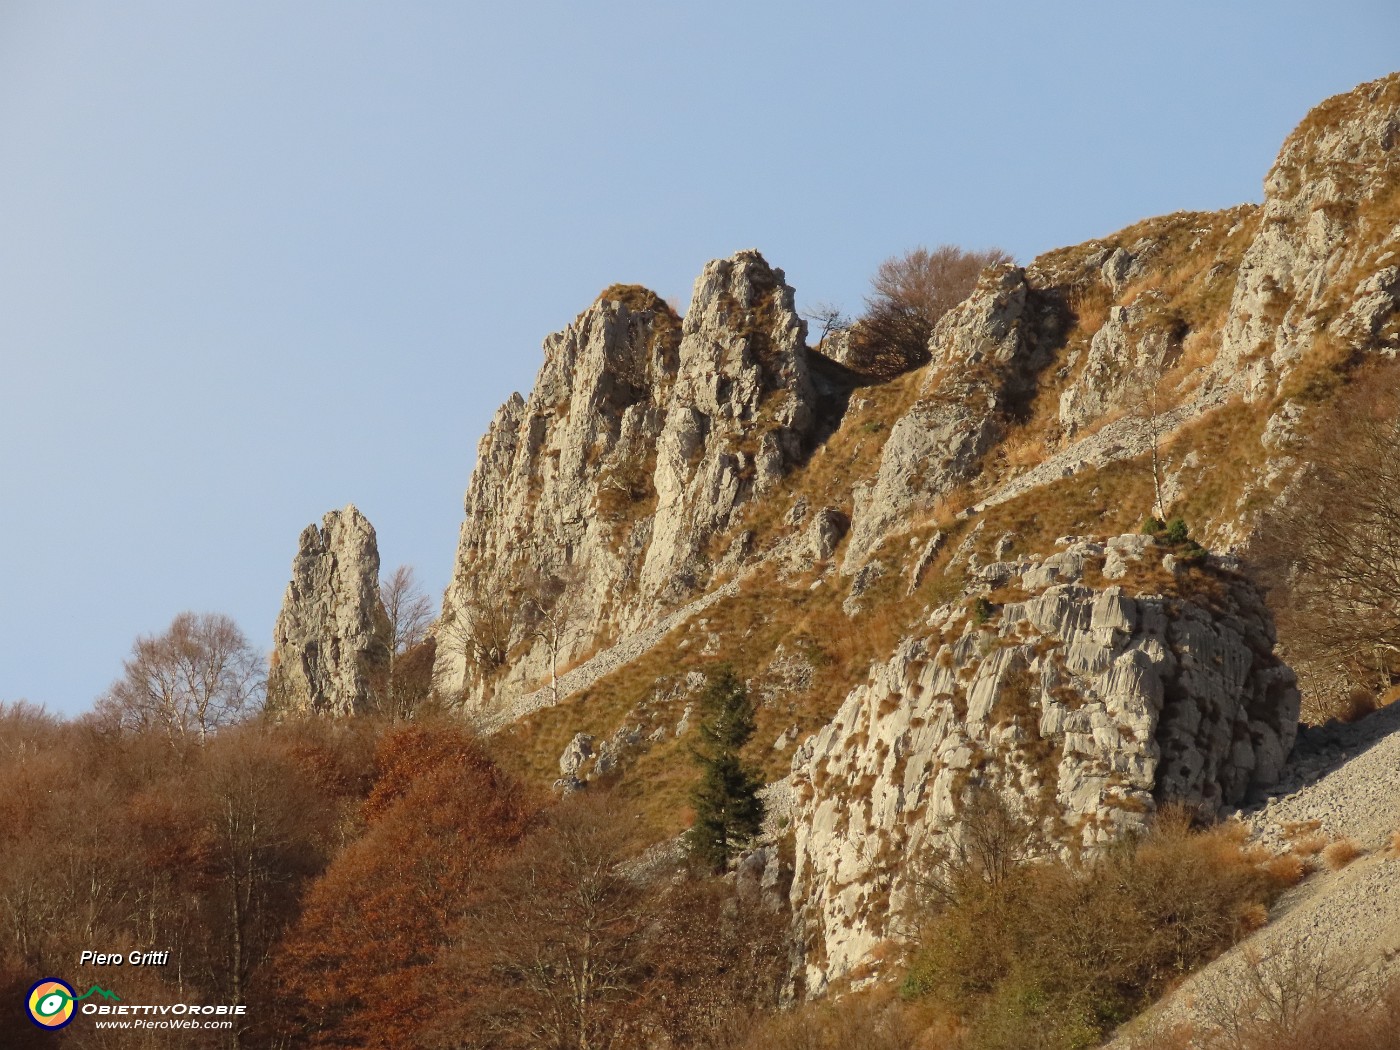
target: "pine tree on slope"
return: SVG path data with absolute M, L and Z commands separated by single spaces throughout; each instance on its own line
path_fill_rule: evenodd
M 699 729 L 702 744 L 691 752 L 701 770 L 701 778 L 691 795 L 696 820 L 687 837 L 688 851 L 694 860 L 715 872 L 723 871 L 729 861 L 760 832 L 765 808 L 758 792 L 763 783 L 755 770 L 742 762 L 740 752 L 755 731 L 755 710 L 744 685 L 727 666 L 711 673 L 701 704 L 702 722 Z

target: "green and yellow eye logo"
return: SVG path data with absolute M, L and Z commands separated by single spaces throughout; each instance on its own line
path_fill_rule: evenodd
M 75 1012 L 75 993 L 73 988 L 65 982 L 55 978 L 48 978 L 35 983 L 30 990 L 27 1001 L 30 1017 L 36 1025 L 48 1029 L 62 1028 L 71 1023 Z

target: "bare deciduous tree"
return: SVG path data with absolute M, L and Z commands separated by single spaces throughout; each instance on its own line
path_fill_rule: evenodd
M 391 647 L 394 652 L 401 653 L 424 641 L 433 618 L 432 603 L 423 590 L 412 567 L 402 564 L 381 580 L 381 597 L 389 620 L 391 632 Z
M 124 727 L 137 730 L 160 729 L 173 743 L 196 737 L 202 744 L 212 731 L 243 718 L 257 706 L 265 684 L 262 659 L 232 619 L 222 614 L 197 614 L 188 612 L 179 614 L 163 634 L 137 638 L 121 677 L 96 704 L 98 710 Z
M 554 703 L 559 701 L 558 662 L 574 618 L 571 589 L 575 578 L 571 571 L 567 569 L 557 572 L 539 570 L 528 573 L 523 583 L 520 607 L 528 634 L 545 646 L 549 661 L 551 698 Z
M 287 917 L 294 911 L 298 887 L 319 870 L 321 858 L 314 843 L 335 818 L 330 808 L 316 805 L 320 796 L 289 762 L 280 743 L 254 733 L 236 733 L 207 752 L 198 789 L 201 818 L 200 853 L 204 876 L 211 883 L 206 899 L 212 921 L 208 925 L 214 967 L 210 977 L 223 984 L 231 1001 L 243 1001 L 253 972 L 268 955 Z M 234 1029 L 230 1045 L 241 1047 L 242 1030 Z
M 1341 693 L 1356 687 L 1375 692 L 1393 683 L 1400 674 L 1400 473 L 1400 396 L 1380 382 L 1340 404 L 1298 451 L 1306 466 L 1263 528 L 1256 547 L 1258 559 L 1282 601 L 1275 602 L 1285 649 L 1304 681 L 1305 705 L 1309 694 Z M 1311 711 L 1314 718 L 1333 713 L 1325 709 Z
M 488 676 L 506 664 L 512 644 L 518 617 L 516 603 L 505 593 L 487 593 L 483 588 L 475 588 L 439 623 L 437 632 L 438 644 L 478 668 L 481 673 Z
M 410 716 L 415 708 L 427 696 L 429 683 L 418 673 L 424 664 L 417 650 L 426 643 L 433 618 L 432 604 L 420 585 L 413 568 L 402 564 L 380 581 L 380 591 L 390 627 L 388 650 L 381 704 L 394 719 Z M 430 669 L 432 660 L 428 659 L 426 663 Z
M 547 825 L 535 834 L 497 872 L 464 929 L 454 963 L 480 992 L 449 1025 L 457 1029 L 454 1045 L 546 1048 L 550 1050 L 599 1050 L 632 1045 L 625 1028 L 642 978 L 641 945 L 648 926 L 641 887 L 620 869 L 628 853 L 626 824 L 607 800 L 579 795 L 556 808 Z
M 1043 838 L 1032 822 L 1011 810 L 1005 801 L 993 788 L 974 784 L 965 798 L 956 834 L 942 834 L 927 843 L 914 859 L 910 869 L 912 900 L 905 921 L 914 929 L 929 916 L 962 900 L 972 887 L 1001 886 L 1023 864 L 1046 848 Z
M 1012 262 L 1012 257 L 1000 248 L 972 251 L 952 245 L 942 245 L 932 250 L 920 246 L 902 256 L 891 257 L 881 264 L 872 280 L 872 293 L 866 304 L 873 310 L 888 306 L 909 309 L 931 328 L 949 310 L 964 300 L 974 288 L 979 275 L 986 267 Z
M 972 252 L 952 245 L 944 245 L 931 250 L 921 247 L 883 261 L 872 280 L 872 291 L 866 300 L 866 312 L 853 329 L 852 359 L 861 372 L 891 376 L 929 361 L 928 342 L 936 323 L 974 290 L 979 274 L 989 266 L 1012 262 L 1012 256 L 998 248 Z
M 846 315 L 838 305 L 819 300 L 801 315 L 817 329 L 816 345 L 820 346 L 833 334 L 849 329 L 853 323 L 853 319 Z
M 1201 989 L 1197 1008 L 1205 1023 L 1204 1044 L 1219 1050 L 1248 1050 L 1252 1047 L 1294 1045 L 1292 1041 L 1309 1029 L 1316 1016 L 1330 1010 L 1363 1009 L 1370 998 L 1364 990 L 1364 966 L 1354 958 L 1348 958 L 1332 944 L 1332 938 L 1325 930 L 1307 940 L 1278 939 L 1262 948 L 1249 947 L 1241 958 Z

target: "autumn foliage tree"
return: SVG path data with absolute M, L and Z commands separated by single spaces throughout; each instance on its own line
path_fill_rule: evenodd
M 481 892 L 481 877 L 530 827 L 536 808 L 516 783 L 497 767 L 463 726 L 449 723 L 413 723 L 390 728 L 381 739 L 376 758 L 377 776 L 362 811 L 364 833 L 348 845 L 307 895 L 302 919 L 286 939 L 278 965 L 285 1012 L 301 1046 L 398 1048 L 409 1044 L 442 1007 L 446 986 L 441 963 L 444 949 Z
M 255 721 L 211 735 L 205 742 L 172 740 L 161 725 L 133 729 L 97 716 L 63 723 L 25 705 L 0 706 L 0 977 L 52 972 L 92 982 L 110 974 L 76 965 L 82 949 L 170 951 L 166 967 L 123 968 L 119 991 L 128 1001 L 240 1001 L 256 1004 L 250 1022 L 270 1017 L 265 978 L 269 954 L 295 916 L 301 894 L 323 869 L 334 844 L 335 816 L 343 802 L 338 788 L 311 775 L 308 747 L 319 738 L 323 749 L 337 750 L 336 733 L 324 724 L 279 727 Z M 197 1048 L 257 1047 L 261 1033 L 239 1027 L 230 1032 L 190 1033 L 181 1044 Z M 65 1036 L 64 1046 L 106 1048 L 104 1032 L 76 1025 Z M 361 780 L 352 774 L 344 779 L 352 793 Z

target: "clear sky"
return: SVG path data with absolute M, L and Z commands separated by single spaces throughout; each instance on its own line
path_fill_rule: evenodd
M 705 260 L 755 246 L 786 272 L 802 304 L 825 299 L 855 309 L 879 260 L 924 242 L 1004 247 L 1020 258 L 1110 232 L 1147 215 L 1260 200 L 1262 178 L 1283 137 L 1315 102 L 1400 66 L 1400 4 L 1373 2 L 963 3 L 545 2 L 0 0 L 0 695 L 77 713 L 113 680 L 135 635 L 161 630 L 181 610 L 228 612 L 266 648 L 301 528 L 353 500 L 377 526 L 385 567 L 409 562 L 436 594 L 447 582 L 476 443 L 499 402 L 532 382 L 542 342 L 615 281 L 644 283 L 684 304 Z

